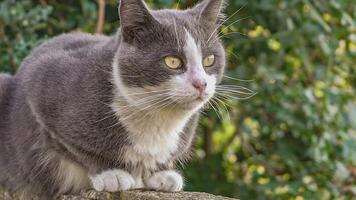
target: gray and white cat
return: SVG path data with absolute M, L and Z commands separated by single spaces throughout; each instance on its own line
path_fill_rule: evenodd
M 120 10 L 121 26 L 118 33 L 110 37 L 75 33 L 58 36 L 36 48 L 23 62 L 15 76 L 0 75 L 0 184 L 8 189 L 26 191 L 46 199 L 69 193 L 73 193 L 92 188 L 98 191 L 116 191 L 140 188 L 167 191 L 178 191 L 183 189 L 183 178 L 174 168 L 176 162 L 188 159 L 199 116 L 199 111 L 214 94 L 216 85 L 221 81 L 225 64 L 225 52 L 222 44 L 217 38 L 217 30 L 222 20 L 223 0 L 204 0 L 193 8 L 184 11 L 172 10 L 150 11 L 142 0 L 121 0 Z

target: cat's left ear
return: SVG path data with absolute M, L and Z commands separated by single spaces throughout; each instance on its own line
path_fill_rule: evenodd
M 147 33 L 153 32 L 154 28 L 159 24 L 154 18 L 151 14 L 149 10 L 143 0 L 120 0 L 120 6 L 119 10 L 121 30 L 125 41 L 130 43 L 134 41 L 139 41 L 143 39 Z
M 193 8 L 192 10 L 199 20 L 202 23 L 207 27 L 215 29 L 216 26 L 222 24 L 224 21 L 225 17 L 224 10 L 226 6 L 226 4 L 225 0 L 203 0 L 203 1 Z

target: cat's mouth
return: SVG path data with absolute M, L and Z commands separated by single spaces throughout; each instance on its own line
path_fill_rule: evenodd
M 210 95 L 206 94 L 205 95 L 201 94 L 202 95 L 197 95 L 189 97 L 187 97 L 184 101 L 180 101 L 176 103 L 180 105 L 178 106 L 186 110 L 198 109 L 204 105 L 210 99 Z

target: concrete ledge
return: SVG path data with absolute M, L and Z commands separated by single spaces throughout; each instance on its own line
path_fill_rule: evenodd
M 230 198 L 219 196 L 217 196 L 205 193 L 195 192 L 186 192 L 166 193 L 162 192 L 144 191 L 124 191 L 126 192 L 114 193 L 104 193 L 92 192 L 88 192 L 80 196 L 65 196 L 60 200 L 84 200 L 82 199 L 89 200 L 234 200 Z
M 134 191 L 129 191 L 114 193 L 97 192 L 91 191 L 82 194 L 77 196 L 64 196 L 59 200 L 234 200 L 233 198 L 229 198 L 220 196 L 216 196 L 211 194 L 196 192 L 185 192 L 167 193 L 163 192 L 145 191 L 140 191 L 136 190 Z M 15 195 L 11 195 L 8 193 L 0 190 L 0 200 L 29 200 L 25 198 Z

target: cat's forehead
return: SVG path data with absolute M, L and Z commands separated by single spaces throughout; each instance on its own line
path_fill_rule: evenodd
M 176 37 L 173 39 L 178 39 L 182 41 L 186 42 L 188 32 L 198 44 L 204 45 L 207 38 L 208 37 L 207 32 L 201 25 L 196 17 L 190 13 L 185 11 L 170 10 L 166 10 L 161 10 L 152 12 L 153 17 L 164 27 L 165 27 L 164 31 L 168 31 L 170 35 Z

